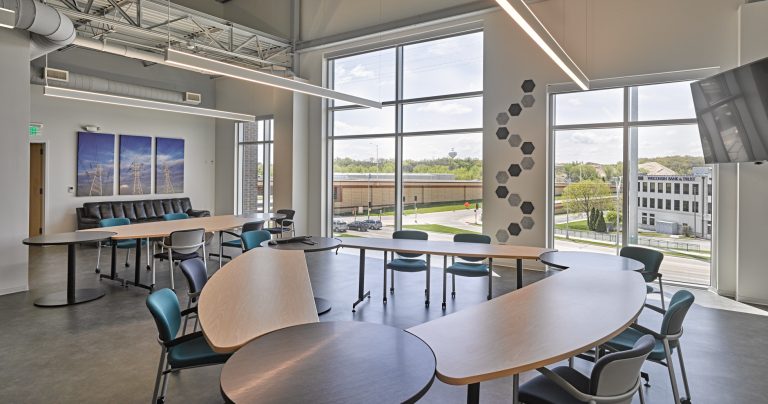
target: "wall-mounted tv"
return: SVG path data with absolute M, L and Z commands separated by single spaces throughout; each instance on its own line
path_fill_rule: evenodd
M 706 163 L 724 163 L 759 162 L 768 160 L 768 57 L 696 82 L 691 84 L 693 99 L 696 111 L 704 155 Z

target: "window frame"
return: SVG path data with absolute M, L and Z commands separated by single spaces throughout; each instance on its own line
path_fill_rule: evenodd
M 269 115 L 258 117 L 252 123 L 257 125 L 261 122 L 264 122 L 264 136 L 262 140 L 250 141 L 242 141 L 243 135 L 243 129 L 245 122 L 235 122 L 235 159 L 234 172 L 235 176 L 234 187 L 234 201 L 233 212 L 238 215 L 243 214 L 242 205 L 242 182 L 243 178 L 242 171 L 242 150 L 244 145 L 259 145 L 263 146 L 259 158 L 263 165 L 263 188 L 261 197 L 263 198 L 262 208 L 262 212 L 257 208 L 257 212 L 262 213 L 269 212 L 272 210 L 272 201 L 269 195 L 273 195 L 272 190 L 272 186 L 270 179 L 273 178 L 272 167 L 274 163 L 274 116 Z

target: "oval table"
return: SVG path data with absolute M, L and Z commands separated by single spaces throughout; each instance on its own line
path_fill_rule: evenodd
M 542 263 L 561 269 L 576 268 L 592 268 L 622 271 L 643 271 L 645 268 L 643 263 L 630 258 L 620 256 L 601 253 L 576 251 L 552 251 L 541 254 L 539 258 Z
M 225 364 L 221 373 L 221 391 L 227 402 L 244 403 L 363 403 L 367 402 L 386 403 L 412 403 L 422 397 L 433 383 L 435 375 L 435 357 L 431 349 L 422 340 L 410 333 L 390 326 L 354 321 L 303 324 L 278 330 L 254 340 L 237 351 Z
M 299 236 L 288 239 L 275 239 L 262 242 L 260 246 L 281 250 L 311 252 L 324 251 L 331 250 L 339 247 L 342 243 L 341 239 L 336 238 L 309 236 Z M 315 296 L 315 302 L 317 309 L 318 315 L 324 314 L 330 311 L 332 307 L 329 300 Z
M 114 232 L 96 231 L 91 232 L 71 232 L 37 236 L 23 240 L 23 244 L 33 246 L 60 245 L 67 245 L 68 249 L 67 270 L 67 290 L 64 292 L 58 292 L 50 294 L 35 300 L 34 305 L 41 307 L 57 307 L 78 304 L 98 299 L 104 296 L 105 293 L 99 288 L 76 289 L 76 262 L 75 245 L 83 243 L 87 243 L 100 242 L 108 239 L 115 234 Z

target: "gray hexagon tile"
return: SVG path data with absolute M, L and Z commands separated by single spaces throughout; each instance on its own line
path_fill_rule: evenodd
M 520 206 L 521 211 L 526 215 L 530 215 L 534 210 L 534 205 L 531 203 L 533 202 L 525 201 Z
M 501 229 L 496 232 L 496 237 L 497 241 L 502 242 L 507 242 L 509 239 L 509 234 L 507 230 Z
M 535 87 L 535 82 L 530 79 L 526 79 L 528 80 L 524 80 L 521 86 L 522 90 L 526 93 L 529 93 L 533 91 Z
M 534 105 L 535 101 L 535 100 L 534 96 L 530 94 L 526 94 L 521 100 L 520 104 L 521 103 L 523 107 L 528 108 L 532 107 Z
M 510 134 L 508 138 L 509 145 L 515 148 L 519 147 L 522 142 L 522 138 L 517 134 Z
M 509 121 L 510 118 L 507 112 L 502 112 L 497 115 L 496 120 L 499 125 L 506 125 Z
M 517 223 L 511 223 L 508 227 L 508 231 L 510 235 L 514 236 L 518 236 L 521 232 L 521 226 Z
M 504 171 L 499 171 L 496 175 L 495 177 L 498 183 L 503 184 L 507 182 L 509 178 L 509 175 Z
M 535 223 L 533 219 L 529 216 L 525 216 L 521 219 L 520 224 L 522 228 L 528 230 L 532 229 Z
M 524 157 L 521 161 L 520 165 L 523 169 L 528 170 L 532 169 L 534 166 L 534 162 L 533 158 L 529 157 Z
M 500 186 L 496 188 L 495 192 L 498 198 L 502 198 L 500 199 L 506 198 L 509 193 L 508 188 L 504 186 Z
M 518 194 L 513 193 L 509 195 L 508 199 L 507 199 L 510 206 L 514 207 L 518 207 L 522 201 L 522 200 Z
M 528 155 L 532 154 L 535 149 L 534 143 L 530 142 L 524 142 L 521 146 L 521 150 L 523 154 Z
M 508 173 L 513 177 L 518 177 L 522 171 L 521 166 L 518 164 L 514 163 L 510 165 L 508 169 Z
M 519 116 L 522 111 L 522 109 L 521 105 L 517 103 L 512 103 L 508 109 L 509 114 L 513 117 Z
M 507 138 L 509 135 L 509 130 L 505 127 L 501 127 L 497 129 L 496 134 L 497 138 L 501 140 L 507 139 Z

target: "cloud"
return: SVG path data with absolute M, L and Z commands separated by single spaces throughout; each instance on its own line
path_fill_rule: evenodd
M 454 102 L 447 102 L 431 102 L 421 105 L 417 109 L 417 111 L 422 112 L 432 112 L 442 114 L 450 114 L 454 115 L 459 114 L 465 114 L 470 113 L 474 110 L 472 108 L 462 104 Z

